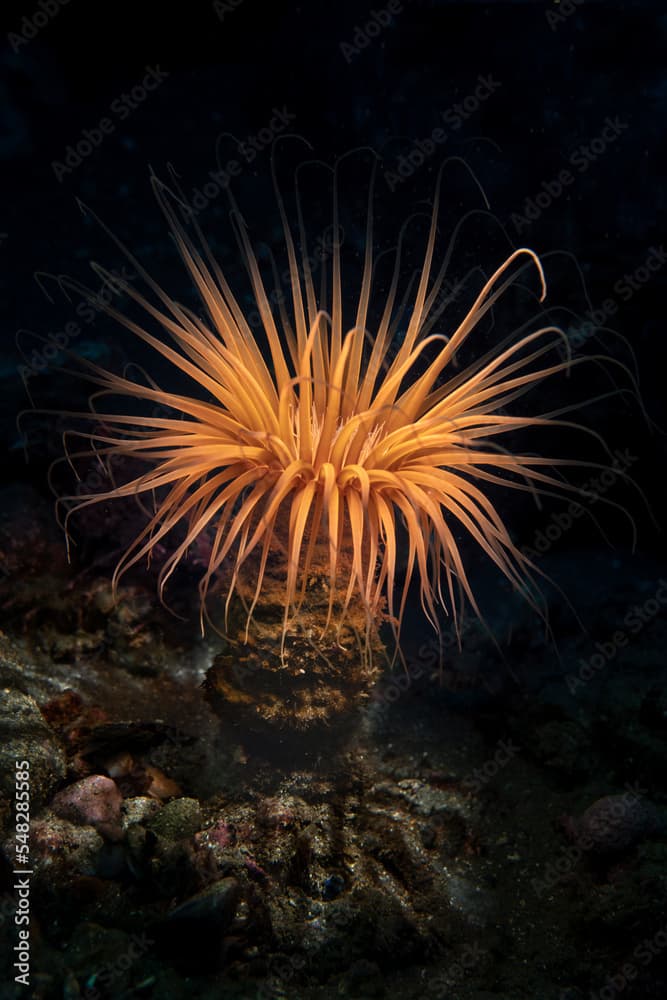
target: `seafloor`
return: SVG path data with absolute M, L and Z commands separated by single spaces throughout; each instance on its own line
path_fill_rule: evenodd
M 439 671 L 428 631 L 415 612 L 405 620 L 406 667 L 387 671 L 350 721 L 344 742 L 322 728 L 316 740 L 284 741 L 279 730 L 260 745 L 228 716 L 213 713 L 201 683 L 222 643 L 214 634 L 200 638 L 195 614 L 183 622 L 160 607 L 151 574 L 129 578 L 112 601 L 109 562 L 70 568 L 49 502 L 21 488 L 5 489 L 0 504 L 0 602 L 4 623 L 0 641 L 0 975 L 6 1000 L 26 993 L 13 983 L 15 841 L 13 805 L 15 760 L 30 760 L 31 960 L 34 998 L 135 998 L 406 998 L 469 1000 L 578 1000 L 667 996 L 666 807 L 667 695 L 664 685 L 667 586 L 649 561 L 582 551 L 543 559 L 543 567 L 566 588 L 580 623 L 563 598 L 551 597 L 549 638 L 527 608 L 499 589 L 493 628 L 498 646 L 474 624 L 463 629 L 461 653 L 446 632 L 444 669 Z

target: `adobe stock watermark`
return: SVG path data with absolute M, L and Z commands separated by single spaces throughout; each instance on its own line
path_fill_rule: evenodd
M 158 64 L 152 67 L 147 65 L 142 81 L 112 100 L 109 106 L 109 115 L 103 115 L 93 127 L 83 129 L 79 137 L 67 146 L 62 160 L 52 160 L 51 168 L 58 182 L 62 183 L 64 177 L 69 175 L 104 142 L 107 137 L 115 132 L 117 127 L 114 118 L 121 122 L 126 120 L 133 112 L 145 102 L 151 93 L 155 92 L 170 75 L 169 71 L 163 70 Z
M 525 557 L 535 560 L 549 551 L 572 527 L 574 522 L 585 515 L 587 507 L 592 506 L 605 496 L 638 460 L 638 456 L 634 455 L 627 449 L 617 449 L 614 454 L 612 465 L 589 479 L 580 490 L 579 494 L 585 502 L 574 500 L 570 502 L 566 511 L 551 514 L 549 524 L 535 532 L 531 546 L 521 546 L 520 551 Z
M 118 273 L 111 272 L 110 276 L 94 295 L 79 302 L 75 309 L 79 321 L 70 320 L 59 330 L 49 332 L 46 338 L 48 343 L 40 349 L 34 348 L 26 359 L 27 363 L 17 366 L 18 373 L 26 388 L 28 379 L 44 373 L 51 367 L 56 365 L 66 349 L 85 331 L 85 327 L 91 325 L 99 314 L 104 311 L 114 298 L 123 294 L 123 286 L 120 282 L 131 282 L 137 278 L 137 273 L 123 265 Z
M 442 283 L 437 295 L 429 311 L 429 317 L 437 319 L 444 313 L 447 307 L 458 300 L 465 285 L 465 281 L 460 279 L 446 279 Z M 402 340 L 395 337 L 388 346 L 379 364 L 379 370 L 387 374 L 399 353 L 402 345 Z M 372 349 L 372 340 L 368 344 Z
M 133 965 L 154 946 L 155 942 L 145 932 L 141 934 L 136 933 L 131 936 L 130 943 L 127 949 L 94 973 L 81 993 L 82 1000 L 102 1000 L 111 995 L 116 995 L 121 985 L 120 981 Z
M 16 907 L 14 922 L 17 932 L 17 942 L 13 947 L 14 956 L 15 982 L 24 986 L 30 986 L 31 964 L 31 942 L 30 935 L 31 913 L 31 881 L 32 873 L 30 855 L 30 791 L 31 785 L 30 764 L 29 760 L 15 760 L 15 783 L 14 802 L 15 824 L 14 836 L 15 848 L 13 870 Z
M 38 0 L 38 4 L 32 14 L 24 16 L 21 21 L 18 32 L 10 32 L 6 38 L 14 54 L 18 53 L 19 49 L 34 39 L 57 15 L 63 7 L 69 4 L 72 0 Z
M 545 10 L 545 17 L 551 31 L 556 31 L 558 27 L 567 21 L 587 0 L 556 0 L 556 5 Z
M 302 258 L 299 270 L 301 276 L 306 273 L 313 277 L 317 271 L 332 255 L 336 246 L 342 246 L 345 236 L 343 227 L 339 225 L 337 229 L 331 223 L 317 238 L 315 242 L 308 250 L 308 255 Z M 279 285 L 267 293 L 267 301 L 271 307 L 285 305 L 291 296 L 292 276 L 289 268 L 283 271 L 279 278 Z M 249 326 L 254 329 L 262 325 L 263 320 L 259 309 L 252 309 L 245 318 Z M 284 288 L 290 289 L 286 294 Z
M 273 1000 L 278 995 L 283 995 L 284 985 L 288 983 L 298 975 L 302 973 L 306 966 L 306 959 L 302 956 L 296 955 L 282 956 L 276 960 L 271 962 L 270 973 L 270 978 L 266 980 L 259 986 L 255 995 L 255 1000 Z
M 390 0 L 386 5 L 378 10 L 371 9 L 368 19 L 364 24 L 355 26 L 351 41 L 341 42 L 339 46 L 341 53 L 348 64 L 365 49 L 384 31 L 389 27 L 394 26 L 394 17 L 404 11 L 402 0 Z
M 378 683 L 373 690 L 368 706 L 368 711 L 383 714 L 409 690 L 415 682 L 437 669 L 439 685 L 447 690 L 454 692 L 470 687 L 470 677 L 453 664 L 444 662 L 443 658 L 445 653 L 456 648 L 464 636 L 474 631 L 483 632 L 483 627 L 478 619 L 469 616 L 462 621 L 458 627 L 452 625 L 420 646 L 416 656 L 407 661 L 404 668 Z
M 640 604 L 636 604 L 629 608 L 623 618 L 623 628 L 617 629 L 605 641 L 595 641 L 595 652 L 587 659 L 579 658 L 577 672 L 567 674 L 564 679 L 570 694 L 574 695 L 610 663 L 614 660 L 620 650 L 627 647 L 632 637 L 636 636 L 660 614 L 667 608 L 667 581 L 662 577 L 658 582 L 658 587 L 653 596 Z
M 535 194 L 525 199 L 521 212 L 512 212 L 509 221 L 514 227 L 515 231 L 519 234 L 540 218 L 542 214 L 574 184 L 577 174 L 583 174 L 604 155 L 607 151 L 629 127 L 629 123 L 622 121 L 617 115 L 613 118 L 608 116 L 599 134 L 591 140 L 576 147 L 569 155 L 568 160 L 569 168 L 562 168 L 553 178 L 543 181 Z
M 447 140 L 450 134 L 459 130 L 464 123 L 479 110 L 483 103 L 489 99 L 502 85 L 501 81 L 496 80 L 492 74 L 478 75 L 476 87 L 461 101 L 455 103 L 439 114 L 446 129 L 441 126 L 435 127 L 427 138 L 414 140 L 411 149 L 397 158 L 392 167 L 384 172 L 385 179 L 391 191 L 411 177 Z
M 290 111 L 284 104 L 281 108 L 272 107 L 272 116 L 268 123 L 256 132 L 247 136 L 242 140 L 237 140 L 238 157 L 229 158 L 222 167 L 217 160 L 217 169 L 208 172 L 209 180 L 192 190 L 184 213 L 189 216 L 198 216 L 229 187 L 232 179 L 241 175 L 245 167 L 255 161 L 258 155 L 271 146 L 274 141 L 296 118 L 296 114 Z
M 609 296 L 595 308 L 587 311 L 585 320 L 578 324 L 571 324 L 565 332 L 571 351 L 578 351 L 602 327 L 606 325 L 608 320 L 618 313 L 619 300 L 623 303 L 628 303 L 667 262 L 667 251 L 662 245 L 650 247 L 644 262 L 630 272 L 626 272 L 614 282 L 613 289 L 616 297 Z M 562 357 L 567 356 L 567 348 L 563 342 L 558 347 Z
M 626 784 L 624 793 L 610 797 L 607 808 L 597 817 L 594 830 L 580 833 L 572 843 L 560 848 L 555 860 L 548 862 L 541 876 L 531 878 L 531 887 L 539 898 L 551 890 L 559 883 L 570 876 L 586 853 L 596 847 L 597 839 L 609 833 L 615 834 L 621 827 L 624 819 L 648 792 L 639 785 Z
M 646 937 L 633 949 L 632 956 L 618 966 L 618 970 L 614 975 L 608 976 L 604 985 L 599 990 L 590 993 L 590 1000 L 613 1000 L 621 994 L 638 977 L 641 967 L 646 968 L 659 955 L 667 948 L 667 924 L 650 937 Z
M 226 16 L 235 12 L 246 0 L 214 0 L 212 7 L 219 21 L 223 22 Z
M 439 973 L 430 980 L 427 987 L 427 996 L 436 1000 L 450 1000 L 455 995 L 451 992 L 487 957 L 488 952 L 480 946 L 477 941 L 471 944 L 467 944 L 457 956 L 448 964 L 447 971 Z
M 96 463 L 85 476 L 77 481 L 74 497 L 61 499 L 62 504 L 69 509 L 76 509 L 77 503 L 76 498 L 83 498 L 90 495 L 102 495 L 114 486 L 116 478 L 121 471 L 131 465 L 131 456 L 120 452 L 112 452 L 104 461 L 98 456 Z M 174 418 L 174 411 L 164 405 L 158 405 L 151 410 L 150 419 Z
M 473 769 L 472 773 L 462 780 L 462 786 L 475 795 L 504 768 L 521 750 L 520 746 L 515 746 L 511 740 L 500 740 L 492 757 L 488 759 L 478 768 Z

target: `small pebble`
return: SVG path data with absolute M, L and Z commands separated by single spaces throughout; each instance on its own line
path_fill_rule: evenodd
M 58 792 L 52 801 L 52 808 L 56 815 L 75 823 L 92 826 L 107 839 L 114 841 L 122 839 L 123 834 L 121 819 L 122 796 L 115 783 L 111 778 L 101 775 L 92 775 L 82 779 Z

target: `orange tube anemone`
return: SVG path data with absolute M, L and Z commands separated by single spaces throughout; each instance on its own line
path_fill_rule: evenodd
M 211 533 L 210 556 L 199 585 L 203 626 L 209 589 L 224 569 L 228 580 L 227 607 L 244 569 L 252 565 L 256 578 L 246 624 L 261 598 L 270 552 L 284 548 L 283 634 L 300 609 L 315 562 L 326 564 L 330 599 L 324 628 L 340 625 L 353 600 L 362 602 L 369 623 L 388 616 L 398 639 L 411 579 L 417 576 L 424 612 L 437 630 L 439 608 L 446 607 L 456 622 L 466 598 L 479 613 L 455 530 L 462 526 L 513 585 L 538 606 L 534 565 L 514 544 L 501 515 L 487 493 L 490 485 L 534 492 L 571 489 L 555 472 L 555 466 L 578 463 L 503 450 L 499 443 L 508 432 L 570 424 L 551 415 L 513 416 L 506 409 L 523 394 L 573 364 L 563 332 L 550 325 L 508 336 L 462 371 L 451 362 L 526 264 L 535 270 L 541 301 L 547 288 L 539 258 L 528 248 L 515 249 L 485 281 L 457 328 L 449 330 L 440 315 L 446 264 L 434 270 L 439 182 L 421 268 L 410 302 L 397 303 L 400 251 L 374 327 L 369 330 L 369 303 L 374 295 L 371 209 L 356 312 L 351 322 L 345 317 L 337 200 L 334 193 L 334 236 L 326 300 L 316 293 L 300 216 L 301 260 L 279 195 L 289 269 L 291 303 L 279 296 L 277 316 L 241 218 L 233 211 L 236 234 L 262 324 L 258 339 L 194 220 L 195 241 L 177 215 L 178 198 L 154 177 L 153 187 L 202 303 L 202 316 L 175 302 L 130 258 L 158 300 L 156 306 L 125 281 L 113 279 L 161 329 L 162 335 L 153 334 L 110 305 L 106 310 L 193 382 L 193 393 L 180 394 L 84 363 L 98 399 L 111 395 L 133 401 L 125 410 L 87 413 L 97 426 L 81 434 L 88 451 L 110 465 L 119 458 L 145 461 L 147 470 L 103 492 L 62 499 L 71 504 L 67 517 L 90 504 L 144 494 L 157 498 L 147 525 L 123 555 L 114 573 L 114 587 L 127 569 L 146 558 L 179 525 L 182 532 L 160 571 L 160 591 L 200 534 Z M 404 584 L 395 596 L 399 565 L 399 523 L 405 532 Z M 169 408 L 173 415 L 135 416 L 136 402 Z M 398 316 L 407 316 L 403 339 L 388 362 Z

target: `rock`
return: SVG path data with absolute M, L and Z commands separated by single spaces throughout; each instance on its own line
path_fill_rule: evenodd
M 144 796 L 138 796 L 123 800 L 121 811 L 121 820 L 123 829 L 127 831 L 131 826 L 149 821 L 159 812 L 161 807 L 159 802 L 155 799 Z
M 136 797 L 145 795 L 159 801 L 181 796 L 182 792 L 178 784 L 167 776 L 158 768 L 150 764 L 146 764 L 141 757 L 135 757 L 129 751 L 125 750 L 114 754 L 103 761 L 103 770 L 116 781 L 123 794 L 128 797 Z
M 226 951 L 224 936 L 234 919 L 240 899 L 240 885 L 235 878 L 225 878 L 211 885 L 201 892 L 183 902 L 170 912 L 160 930 L 160 940 L 176 967 L 201 971 L 217 969 L 223 963 Z
M 187 796 L 169 801 L 150 822 L 149 827 L 156 835 L 172 841 L 190 838 L 201 829 L 203 822 L 201 809 L 198 801 Z
M 345 890 L 345 880 L 340 874 L 334 874 L 327 877 L 322 888 L 322 898 L 326 901 L 330 901 L 338 897 Z
M 93 826 L 99 833 L 113 841 L 122 839 L 123 833 L 121 822 L 122 797 L 114 781 L 104 775 L 91 775 L 61 790 L 53 799 L 52 808 L 57 815 L 76 823 Z
M 31 857 L 35 871 L 41 875 L 48 872 L 50 879 L 70 879 L 73 873 L 92 876 L 97 873 L 99 855 L 104 843 L 99 833 L 90 826 L 80 826 L 58 817 L 47 809 L 41 817 L 31 823 L 30 839 L 31 845 Z
M 590 851 L 592 857 L 608 857 L 626 852 L 645 839 L 664 831 L 665 824 L 657 807 L 630 791 L 622 794 L 605 796 L 597 800 L 577 819 L 565 817 L 565 828 L 570 837 L 584 849 Z
M 418 960 L 423 951 L 423 944 L 416 926 L 405 914 L 399 900 L 375 889 L 367 888 L 352 890 L 325 904 L 320 915 L 308 922 L 301 943 L 309 965 L 318 979 L 324 980 L 328 976 L 349 968 L 357 961 L 377 962 L 384 967 L 388 962 L 407 963 Z M 281 923 L 280 914 L 272 915 L 276 927 Z
M 222 819 L 218 819 L 211 827 L 201 831 L 196 835 L 195 840 L 197 846 L 213 849 L 217 848 L 223 851 L 235 843 L 235 835 L 233 830 L 228 823 Z
M 145 765 L 145 771 L 151 782 L 148 788 L 148 795 L 157 800 L 164 800 L 176 797 L 181 796 L 182 792 L 178 784 L 167 776 L 159 769 L 151 765 Z
M 35 700 L 21 691 L 6 688 L 0 691 L 0 796 L 13 800 L 15 788 L 16 761 L 25 761 L 29 764 L 30 784 L 30 810 L 33 815 L 47 802 L 54 789 L 65 779 L 66 769 L 65 752 L 60 742 L 45 720 Z
M 238 881 L 233 878 L 225 878 L 213 884 L 194 896 L 179 905 L 169 913 L 168 920 L 171 924 L 178 923 L 199 923 L 222 930 L 229 926 L 234 917 L 240 896 L 240 887 Z

